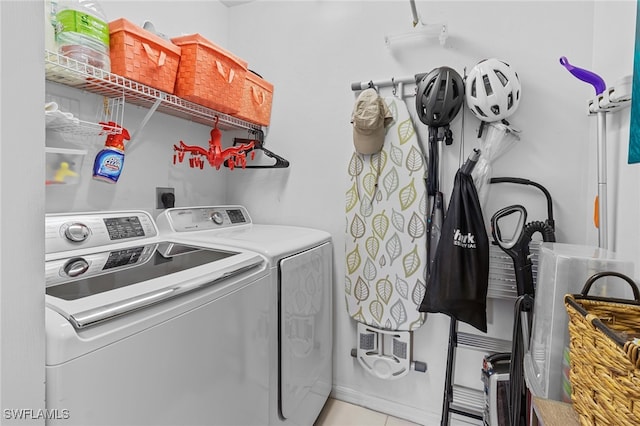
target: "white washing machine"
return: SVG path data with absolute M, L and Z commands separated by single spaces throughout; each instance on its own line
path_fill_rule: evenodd
M 266 259 L 271 270 L 272 292 L 263 302 L 277 307 L 277 313 L 270 320 L 268 326 L 271 338 L 270 346 L 270 424 L 312 425 L 326 402 L 332 386 L 332 280 L 333 248 L 330 234 L 323 231 L 302 227 L 254 224 L 246 209 L 241 206 L 214 206 L 167 209 L 158 216 L 156 221 L 161 233 L 166 236 L 179 235 L 192 241 L 226 245 L 261 253 Z
M 262 425 L 270 422 L 270 362 L 267 348 L 270 336 L 265 324 L 275 315 L 275 309 L 264 302 L 271 297 L 271 272 L 263 256 L 245 249 L 177 238 L 161 238 L 152 217 L 141 211 L 46 215 L 46 425 L 123 425 Z

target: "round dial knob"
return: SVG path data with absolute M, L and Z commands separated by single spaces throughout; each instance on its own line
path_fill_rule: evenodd
M 89 267 L 89 263 L 85 259 L 81 258 L 75 258 L 71 259 L 64 265 L 63 270 L 66 275 L 70 277 L 76 277 L 82 274 L 87 271 Z
M 90 233 L 89 228 L 85 225 L 81 223 L 70 223 L 66 228 L 64 232 L 65 237 L 69 240 L 73 242 L 81 242 L 85 241 L 88 237 Z
M 210 216 L 210 218 L 215 224 L 219 225 L 223 224 L 224 220 L 224 219 L 221 213 L 216 211 L 217 212 L 213 212 Z

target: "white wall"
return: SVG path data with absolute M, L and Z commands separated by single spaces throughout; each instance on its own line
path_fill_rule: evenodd
M 564 207 L 568 203 L 581 203 L 579 190 L 587 172 L 580 167 L 566 180 L 566 160 L 579 164 L 586 162 L 586 151 L 572 146 L 572 141 L 588 138 L 588 118 L 584 113 L 584 88 L 557 63 L 560 55 L 567 55 L 576 63 L 590 63 L 591 46 L 583 41 L 592 39 L 593 4 L 589 3 L 559 2 L 548 3 L 532 2 L 418 2 L 419 9 L 426 22 L 447 22 L 451 36 L 445 49 L 434 42 L 421 46 L 409 43 L 389 52 L 382 41 L 385 34 L 410 30 L 411 15 L 408 2 L 289 2 L 261 1 L 231 9 L 231 20 L 244 23 L 230 27 L 230 40 L 234 51 L 248 60 L 251 67 L 275 83 L 274 108 L 267 146 L 292 160 L 292 167 L 283 192 L 279 181 L 273 182 L 258 171 L 245 173 L 232 179 L 231 186 L 259 180 L 262 193 L 275 186 L 282 202 L 304 206 L 312 214 L 303 214 L 276 204 L 267 207 L 252 191 L 245 191 L 241 200 L 261 204 L 260 215 L 266 220 L 324 223 L 329 208 L 332 216 L 342 216 L 342 193 L 336 194 L 344 184 L 340 171 L 352 150 L 349 121 L 355 95 L 350 90 L 350 82 L 410 75 L 447 64 L 462 72 L 464 67 L 471 68 L 479 59 L 494 56 L 510 61 L 523 80 L 523 101 L 511 123 L 522 130 L 522 141 L 495 165 L 495 174 L 511 174 L 537 180 L 549 187 L 557 202 L 560 239 L 567 240 L 571 234 L 582 243 L 595 236 L 583 233 L 583 223 Z M 450 191 L 454 173 L 458 166 L 461 117 L 454 122 L 455 144 L 444 151 L 445 191 Z M 465 157 L 478 143 L 475 134 L 478 123 L 467 111 L 465 115 Z M 541 206 L 531 205 L 531 216 L 544 213 Z M 503 16 L 527 16 L 527 20 L 497 18 Z M 558 111 L 578 111 L 574 116 L 561 116 Z M 424 141 L 427 129 L 419 123 L 419 130 Z M 559 35 L 567 27 L 573 28 L 569 34 Z
M 44 409 L 44 284 L 43 280 L 44 246 L 43 232 L 44 198 L 44 120 L 42 115 L 31 115 L 44 103 L 43 59 L 41 54 L 43 47 L 42 34 L 36 30 L 24 32 L 33 21 L 43 19 L 43 6 L 37 2 L 1 1 L 0 6 L 0 124 L 0 384 L 0 424 L 36 425 L 44 423 L 42 419 L 27 415 L 20 419 L 18 415 L 7 414 L 4 409 Z M 21 34 L 18 43 L 15 34 Z
M 257 221 L 315 226 L 332 233 L 336 247 L 334 390 L 335 396 L 416 421 L 437 424 L 441 407 L 448 331 L 448 322 L 442 315 L 429 315 L 426 324 L 415 333 L 414 358 L 428 363 L 429 371 L 425 374 L 414 373 L 396 382 L 375 379 L 363 371 L 349 353 L 355 342 L 355 324 L 347 316 L 343 301 L 344 271 L 344 197 L 347 179 L 346 167 L 352 151 L 350 116 L 355 95 L 350 89 L 351 82 L 403 77 L 444 65 L 454 67 L 461 73 L 485 57 L 499 57 L 516 68 L 523 84 L 521 107 L 509 121 L 522 131 L 520 142 L 494 164 L 494 175 L 525 177 L 545 185 L 553 197 L 558 242 L 597 245 L 597 232 L 592 223 L 595 184 L 595 119 L 587 115 L 586 103 L 594 89 L 570 75 L 558 62 L 565 55 L 574 64 L 588 69 L 606 62 L 605 78 L 615 79 L 629 72 L 634 34 L 635 2 L 544 2 L 536 1 L 500 2 L 417 1 L 418 10 L 425 23 L 448 23 L 450 37 L 444 49 L 434 41 L 420 45 L 409 43 L 389 51 L 384 44 L 383 35 L 411 30 L 411 17 L 409 1 L 334 2 L 330 1 L 259 1 L 230 9 L 229 41 L 233 51 L 249 61 L 249 66 L 275 84 L 274 105 L 267 147 L 292 161 L 289 171 L 246 171 L 229 177 L 229 201 L 246 204 Z M 453 124 L 455 144 L 445 148 L 443 163 L 445 170 L 443 190 L 449 196 L 455 171 L 474 147 L 480 146 L 475 134 L 479 123 L 465 110 L 464 130 L 461 116 Z M 537 190 L 501 184 L 492 189 L 485 211 L 485 221 L 499 208 L 513 203 L 524 203 L 532 220 L 546 219 L 545 200 Z M 626 197 L 615 197 L 617 217 L 638 217 L 637 193 Z M 499 336 L 510 321 L 511 311 L 493 305 L 490 328 Z M 619 231 L 622 224 L 616 227 L 618 244 L 634 260 L 638 254 L 635 237 Z M 622 178 L 614 177 L 630 186 L 638 183 L 637 175 L 627 170 Z M 628 120 L 611 118 L 611 133 L 628 125 Z M 478 382 L 477 368 L 466 371 L 464 379 Z M 426 127 L 416 121 L 422 140 L 426 140 Z M 620 145 L 626 145 L 624 131 L 619 131 Z M 459 155 L 462 134 L 464 138 L 463 155 Z M 623 155 L 612 150 L 612 158 Z M 406 100 L 412 109 L 413 97 Z

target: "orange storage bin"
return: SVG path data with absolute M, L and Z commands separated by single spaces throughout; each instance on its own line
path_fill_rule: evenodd
M 122 18 L 109 23 L 110 37 L 110 48 L 111 70 L 114 73 L 165 92 L 173 93 L 181 54 L 180 47 Z
M 247 69 L 247 62 L 237 57 L 198 34 L 193 34 L 170 39 L 173 43 L 181 47 L 181 58 L 176 80 L 175 94 L 180 97 L 223 113 L 230 114 L 236 113 L 240 110 Z
M 273 98 L 273 85 L 252 72 L 248 71 L 246 75 L 240 111 L 235 115 L 236 117 L 259 125 L 268 126 L 270 122 L 272 102 Z

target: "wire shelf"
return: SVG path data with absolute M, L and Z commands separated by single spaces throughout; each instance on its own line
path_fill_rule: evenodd
M 97 123 L 89 122 L 81 120 L 76 121 L 55 121 L 47 124 L 45 129 L 61 133 L 69 134 L 75 136 L 86 137 L 115 134 L 121 133 L 121 130 L 115 127 L 109 126 L 103 126 Z
M 162 101 L 156 110 L 166 114 L 193 121 L 204 125 L 213 126 L 218 118 L 218 127 L 224 130 L 240 129 L 255 130 L 261 130 L 260 126 L 185 100 L 173 95 L 106 71 L 47 50 L 45 54 L 45 68 L 47 80 L 88 91 L 100 95 L 112 98 L 124 97 L 125 102 L 150 109 L 158 100 Z
M 95 121 L 88 121 L 82 120 L 77 117 L 69 110 L 64 108 L 68 100 L 57 96 L 50 97 L 54 102 L 47 103 L 50 106 L 54 105 L 52 111 L 45 108 L 46 126 L 47 130 L 64 134 L 67 136 L 74 136 L 84 138 L 96 136 L 117 134 L 122 133 L 122 128 L 114 124 L 123 125 L 124 115 L 124 95 L 116 98 L 111 98 L 105 97 L 103 103 L 98 109 L 95 117 Z

